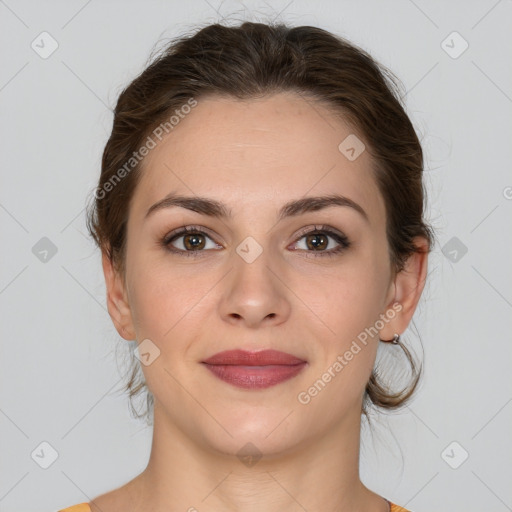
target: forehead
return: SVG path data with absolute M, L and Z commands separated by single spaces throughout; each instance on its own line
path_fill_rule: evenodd
M 361 204 L 371 218 L 383 216 L 384 206 L 371 172 L 371 158 L 366 150 L 355 159 L 349 159 L 343 151 L 347 141 L 359 140 L 351 127 L 321 104 L 296 93 L 281 93 L 259 99 L 241 100 L 226 97 L 212 96 L 198 99 L 197 103 L 144 159 L 142 175 L 131 207 L 141 215 L 154 203 L 172 191 L 188 195 L 209 196 L 227 203 L 234 211 L 253 208 L 255 212 L 270 208 L 277 210 L 284 202 L 306 196 L 338 192 Z

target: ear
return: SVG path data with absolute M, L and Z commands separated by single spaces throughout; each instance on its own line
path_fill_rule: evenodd
M 391 300 L 387 306 L 386 311 L 388 311 L 392 308 L 396 313 L 391 320 L 389 319 L 379 333 L 379 338 L 383 340 L 388 340 L 392 339 L 395 333 L 400 334 L 406 330 L 412 318 L 424 288 L 427 273 L 428 251 L 428 241 L 423 237 L 415 237 L 414 244 L 418 247 L 420 252 L 415 252 L 408 258 L 402 271 L 397 273 L 390 291 L 394 293 Z
M 129 341 L 135 340 L 135 333 L 132 316 L 128 300 L 124 283 L 122 277 L 114 268 L 113 263 L 104 251 L 102 254 L 102 265 L 105 278 L 107 293 L 107 306 L 109 314 L 120 336 Z

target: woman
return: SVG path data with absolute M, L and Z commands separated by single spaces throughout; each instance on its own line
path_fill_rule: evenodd
M 393 409 L 405 403 L 415 389 L 420 375 L 400 335 L 408 327 L 424 287 L 433 232 L 423 218 L 422 149 L 412 125 L 400 103 L 391 75 L 365 52 L 319 28 L 245 23 L 238 27 L 206 26 L 193 35 L 174 41 L 119 95 L 112 132 L 103 154 L 101 175 L 89 219 L 90 232 L 101 249 L 109 313 L 120 336 L 138 343 L 138 361 L 128 385 L 130 396 L 146 391 L 154 426 L 151 454 L 145 471 L 122 487 L 65 510 L 77 512 L 159 511 L 265 511 L 396 512 L 406 510 L 367 488 L 358 476 L 361 417 L 370 405 Z M 379 342 L 387 342 L 386 350 L 403 350 L 412 366 L 412 382 L 401 391 L 391 390 L 374 367 Z

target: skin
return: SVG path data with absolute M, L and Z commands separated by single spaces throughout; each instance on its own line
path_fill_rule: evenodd
M 388 503 L 361 483 L 358 470 L 362 399 L 375 360 L 379 339 L 389 339 L 407 329 L 423 290 L 427 268 L 427 254 L 413 254 L 400 274 L 393 275 L 385 230 L 386 208 L 370 170 L 370 156 L 367 150 L 351 162 L 337 148 L 353 130 L 321 105 L 294 93 L 281 93 L 262 99 L 246 101 L 216 97 L 200 98 L 196 107 L 146 157 L 142 177 L 131 203 L 127 228 L 126 275 L 117 274 L 105 254 L 103 260 L 109 313 L 120 335 L 127 340 L 151 340 L 161 353 L 149 366 L 141 365 L 148 385 L 155 398 L 153 443 L 147 469 L 129 483 L 92 501 L 93 512 L 149 510 L 272 512 L 314 510 L 337 512 L 387 512 Z M 219 351 L 236 348 L 251 350 L 274 348 L 306 359 L 309 365 L 296 377 L 264 390 L 243 390 L 217 379 L 200 362 Z M 299 403 L 297 394 L 308 389 L 351 345 L 358 335 L 393 307 L 398 302 L 402 308 L 307 405 Z M 233 219 L 217 219 L 179 207 L 162 209 L 144 219 L 148 208 L 172 191 L 189 196 L 206 196 L 225 203 L 233 212 Z M 278 221 L 277 212 L 288 200 L 338 192 L 358 203 L 367 213 L 368 221 L 353 208 L 335 206 Z M 205 247 L 197 258 L 171 253 L 159 243 L 171 230 L 190 225 L 206 228 Z M 352 246 L 331 257 L 320 254 L 340 245 L 333 239 L 317 252 L 300 231 L 323 223 L 346 235 Z M 258 242 L 263 252 L 249 264 L 235 250 L 248 235 Z M 249 441 L 264 456 L 249 468 L 235 454 Z M 173 241 L 173 248 L 186 250 L 183 237 Z M 416 245 L 426 247 L 426 241 L 418 237 Z

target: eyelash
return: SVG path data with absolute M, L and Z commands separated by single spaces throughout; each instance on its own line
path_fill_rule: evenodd
M 306 251 L 312 253 L 312 257 L 332 257 L 342 252 L 350 247 L 351 243 L 346 236 L 332 230 L 327 226 L 323 225 L 319 226 L 314 225 L 314 229 L 304 232 L 297 238 L 296 242 L 308 235 L 315 234 L 326 234 L 340 244 L 337 248 L 326 251 Z M 160 241 L 163 247 L 172 253 L 182 255 L 186 257 L 197 257 L 206 250 L 189 251 L 173 248 L 170 244 L 175 240 L 187 234 L 200 234 L 212 239 L 205 231 L 196 226 L 186 226 L 168 234 Z

